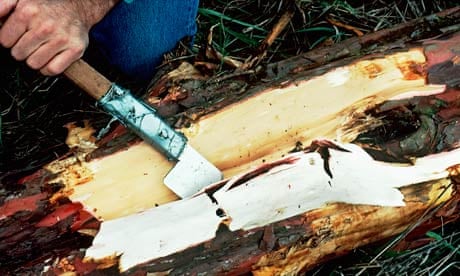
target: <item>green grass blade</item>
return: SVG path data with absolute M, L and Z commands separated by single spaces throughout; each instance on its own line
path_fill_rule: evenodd
M 427 236 L 434 239 L 435 240 L 441 243 L 446 247 L 450 249 L 450 250 L 457 251 L 458 254 L 460 254 L 460 252 L 458 252 L 458 248 L 457 248 L 451 244 L 446 241 L 442 236 L 434 232 L 430 231 L 429 230 L 426 234 L 426 236 Z
M 249 37 L 241 33 L 237 32 L 234 31 L 228 28 L 227 27 L 226 32 L 229 34 L 233 36 L 246 44 L 247 44 L 253 47 L 253 46 L 257 46 L 259 43 L 259 41 L 252 39 Z
M 333 28 L 329 27 L 309 27 L 311 28 L 307 28 L 301 29 L 296 31 L 296 33 L 300 33 L 317 32 L 327 32 L 334 33 L 337 31 Z
M 211 18 L 217 18 L 241 25 L 242 26 L 264 32 L 264 33 L 268 33 L 268 31 L 256 25 L 250 24 L 249 23 L 238 20 L 225 15 L 217 11 L 205 8 L 200 8 L 198 12 L 200 13 L 198 14 Z

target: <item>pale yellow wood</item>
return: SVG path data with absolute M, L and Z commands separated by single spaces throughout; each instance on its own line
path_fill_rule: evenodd
M 348 143 L 342 134 L 347 122 L 353 114 L 372 105 L 393 97 L 412 91 L 423 91 L 429 93 L 441 92 L 443 86 L 427 86 L 422 76 L 412 76 L 408 78 L 404 69 L 408 63 L 423 65 L 425 58 L 422 51 L 418 49 L 400 53 L 384 58 L 359 61 L 353 64 L 335 69 L 323 75 L 295 83 L 283 88 L 269 89 L 241 102 L 236 103 L 201 119 L 189 128 L 182 130 L 195 148 L 229 177 L 247 170 L 264 162 L 278 159 L 296 146 L 296 141 L 307 145 L 314 139 L 324 137 Z M 107 220 L 141 211 L 178 198 L 163 185 L 163 178 L 172 167 L 170 162 L 143 143 L 139 143 L 126 150 L 101 159 L 77 164 L 85 173 L 80 176 L 70 176 L 64 182 L 72 200 L 82 202 L 99 217 Z M 49 166 L 50 170 L 59 171 L 57 164 Z

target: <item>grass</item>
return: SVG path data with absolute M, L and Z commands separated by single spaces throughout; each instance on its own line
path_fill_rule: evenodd
M 60 79 L 43 77 L 24 66 L 13 61 L 6 51 L 2 51 L 2 65 L 0 72 L 2 84 L 0 88 L 0 113 L 2 117 L 1 131 L 3 144 L 0 162 L 0 176 L 6 174 L 21 174 L 35 170 L 51 160 L 63 154 L 68 150 L 64 142 L 67 130 L 63 127 L 66 123 L 76 120 L 93 118 L 99 111 L 89 104 L 76 89 Z
M 457 275 L 460 270 L 460 233 L 458 230 L 458 225 L 454 224 L 435 232 L 431 231 L 427 232 L 425 236 L 426 244 L 420 246 L 403 252 L 390 250 L 378 258 L 374 257 L 381 252 L 372 247 L 361 249 L 337 262 L 333 262 L 318 268 L 308 274 L 311 275 L 413 275 Z
M 356 35 L 357 31 L 367 33 L 387 28 L 412 19 L 431 14 L 458 5 L 458 0 L 410 1 L 384 1 L 380 0 L 366 1 L 341 0 L 325 1 L 299 0 L 295 1 L 277 0 L 258 1 L 254 0 L 202 0 L 198 17 L 198 33 L 195 40 L 195 50 L 198 59 L 205 48 L 212 30 L 211 46 L 225 56 L 241 61 L 246 60 L 257 52 L 257 48 L 283 13 L 289 9 L 295 10 L 294 16 L 288 26 L 277 38 L 269 49 L 262 64 L 278 61 L 321 46 L 338 42 Z M 2 63 L 0 70 L 0 155 L 0 179 L 6 179 L 32 172 L 46 163 L 67 152 L 67 147 L 64 143 L 66 132 L 62 125 L 68 122 L 90 118 L 96 126 L 104 124 L 108 118 L 94 107 L 92 100 L 62 78 L 45 78 L 14 61 L 4 48 L 0 52 Z M 405 275 L 457 275 L 460 270 L 459 258 L 460 240 L 459 223 L 455 223 L 436 231 L 427 232 L 425 238 L 431 240 L 428 244 L 403 252 L 386 251 L 383 255 L 375 246 L 360 249 L 349 255 L 311 271 L 310 275 Z M 222 63 L 217 73 L 233 69 Z
M 334 20 L 354 28 L 365 33 L 387 28 L 415 18 L 431 14 L 456 5 L 456 1 L 367 1 L 347 1 L 343 0 L 325 1 L 300 0 L 294 1 L 273 0 L 269 1 L 249 1 L 235 0 L 229 1 L 203 0 L 199 15 L 200 31 L 197 38 L 200 43 L 206 41 L 209 30 L 214 26 L 213 39 L 213 46 L 223 54 L 244 60 L 253 53 L 254 45 L 258 45 L 282 14 L 289 8 L 295 9 L 295 15 L 288 27 L 270 48 L 265 62 L 274 62 L 320 46 L 324 43 L 335 43 L 354 36 L 354 32 L 330 23 Z

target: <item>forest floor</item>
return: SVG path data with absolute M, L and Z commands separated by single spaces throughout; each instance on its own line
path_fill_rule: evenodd
M 383 29 L 417 18 L 435 13 L 459 5 L 457 0 L 412 1 L 408 0 L 394 1 L 361 1 L 345 0 L 325 1 L 299 0 L 295 1 L 273 0 L 262 1 L 250 0 L 202 0 L 198 17 L 198 31 L 193 47 L 186 52 L 187 58 L 210 59 L 205 53 L 206 45 L 211 45 L 214 54 L 220 54 L 232 62 L 221 62 L 214 70 L 213 74 L 221 74 L 234 70 L 230 64 L 245 61 L 258 53 L 260 45 L 283 14 L 293 12 L 289 23 L 268 48 L 266 56 L 259 62 L 262 66 L 353 37 Z M 12 179 L 32 172 L 68 151 L 65 141 L 67 131 L 63 126 L 70 122 L 89 119 L 96 128 L 105 126 L 110 118 L 94 106 L 94 101 L 63 77 L 44 77 L 11 58 L 7 49 L 0 49 L 0 180 Z M 310 275 L 460 275 L 460 224 L 456 223 L 426 234 L 426 238 L 433 242 L 408 252 L 382 251 L 383 244 L 358 249 L 354 253 L 311 271 Z M 134 82 L 110 68 L 103 60 L 95 60 L 90 51 L 87 55 L 91 63 L 113 80 L 132 90 L 135 94 L 144 91 L 148 84 Z

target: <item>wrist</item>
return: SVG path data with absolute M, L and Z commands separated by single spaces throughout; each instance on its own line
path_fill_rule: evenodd
M 89 29 L 103 19 L 117 3 L 122 0 L 88 0 L 84 1 L 80 0 L 72 0 L 77 12 L 79 13 L 85 25 Z

